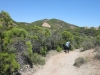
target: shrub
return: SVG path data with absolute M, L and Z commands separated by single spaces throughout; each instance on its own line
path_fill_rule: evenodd
M 36 53 L 34 53 L 31 58 L 34 64 L 36 65 L 40 64 L 38 65 L 44 65 L 45 63 L 45 59 L 38 54 Z
M 95 52 L 99 52 L 100 51 L 100 47 L 98 46 L 96 46 L 94 50 Z
M 82 46 L 84 51 L 92 48 L 95 46 L 95 40 L 92 38 L 88 38 L 84 39 L 84 41 L 82 42 Z
M 2 24 L 0 22 L 0 28 L 2 28 Z
M 97 53 L 95 56 L 96 59 L 100 60 L 100 53 Z
M 96 53 L 95 58 L 99 60 L 100 60 L 100 47 L 96 47 L 95 50 Z
M 100 45 L 100 35 L 99 35 L 95 37 L 96 39 L 96 45 Z
M 59 53 L 62 49 L 58 44 L 57 49 L 57 50 Z
M 28 53 L 31 57 L 32 53 L 32 45 L 30 41 L 27 41 L 26 44 L 28 51 Z
M 46 47 L 41 47 L 40 49 L 40 53 L 44 56 L 46 56 Z
M 0 75 L 10 75 L 14 72 L 18 70 L 20 67 L 18 63 L 17 63 L 15 59 L 16 59 L 16 56 L 13 54 L 4 53 L 0 53 Z
M 74 41 L 75 39 L 74 43 L 76 44 L 74 44 L 76 49 L 78 49 L 80 47 L 82 40 L 82 38 L 78 36 L 74 36 Z
M 71 41 L 75 38 L 74 37 L 69 31 L 63 31 L 62 34 L 62 38 L 66 41 Z
M 73 51 L 75 49 L 74 46 L 71 45 L 70 50 Z
M 87 62 L 87 58 L 79 57 L 75 59 L 75 61 L 74 66 L 79 67 L 83 64 Z
M 7 30 L 7 31 L 5 31 L 1 34 L 3 40 L 2 40 L 2 44 L 3 46 L 2 46 L 2 50 L 7 51 L 8 49 L 7 49 L 8 45 L 10 45 L 11 43 L 15 42 L 16 40 L 13 39 L 16 39 L 19 40 L 19 38 L 24 40 L 24 39 L 28 34 L 24 29 L 19 29 L 19 28 L 12 28 L 11 30 Z M 18 37 L 19 37 L 19 38 Z M 21 37 L 21 38 L 20 37 Z
M 23 35 L 23 37 L 26 37 L 28 34 L 26 30 L 17 28 L 11 28 L 13 29 L 3 32 L 3 36 L 5 37 L 9 37 L 10 38 L 15 36 L 20 37 Z

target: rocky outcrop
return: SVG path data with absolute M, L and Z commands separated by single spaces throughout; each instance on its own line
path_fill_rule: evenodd
M 52 28 L 51 27 L 48 23 L 47 23 L 45 22 L 41 25 L 44 27 Z

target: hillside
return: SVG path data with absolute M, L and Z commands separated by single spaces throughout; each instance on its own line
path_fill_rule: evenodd
M 15 22 L 15 24 L 23 28 L 25 28 L 25 26 L 35 26 L 33 25 L 42 27 L 43 24 L 46 23 L 50 25 L 50 30 L 63 31 L 67 29 L 68 30 L 72 30 L 76 28 L 81 28 L 75 25 L 71 24 L 70 24 L 58 19 L 45 19 L 41 20 L 38 20 L 34 22 L 30 23 L 22 22 Z
M 34 25 L 39 25 L 40 26 L 45 22 L 49 24 L 50 26 L 51 24 L 51 29 L 58 29 L 63 28 L 61 29 L 67 28 L 71 28 L 69 29 L 77 27 L 79 27 L 72 24 L 70 24 L 58 19 L 42 19 L 44 20 L 40 20 L 30 23 Z
M 16 22 L 14 23 L 20 27 L 25 28 L 27 30 L 29 30 L 31 26 L 35 26 L 44 27 L 42 25 L 45 23 L 49 25 L 50 25 L 49 30 L 56 32 L 54 31 L 58 32 L 61 32 L 65 30 L 67 30 L 74 34 L 75 35 L 79 34 L 77 35 L 87 35 L 92 36 L 90 35 L 94 36 L 96 31 L 97 30 L 99 30 L 97 28 L 93 27 L 87 28 L 89 27 L 80 27 L 76 25 L 68 23 L 58 19 L 41 19 L 43 20 L 38 20 L 34 22 L 30 23 L 22 22 Z M 45 27 L 43 28 L 47 28 L 49 27 Z M 77 34 L 76 34 L 76 33 L 77 33 Z

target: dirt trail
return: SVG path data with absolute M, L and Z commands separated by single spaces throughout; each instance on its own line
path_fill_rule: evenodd
M 57 54 L 56 55 L 54 51 L 49 54 L 51 55 L 47 54 L 49 55 L 46 57 L 47 60 L 45 65 L 41 67 L 41 66 L 35 70 L 36 69 L 29 69 L 21 74 L 24 75 L 100 75 L 100 61 L 95 59 L 94 61 L 94 58 L 95 54 L 94 49 L 90 49 L 92 50 L 87 50 L 83 52 L 81 52 L 78 50 L 70 51 L 70 52 L 66 54 L 63 52 Z M 87 58 L 88 56 L 88 62 L 80 66 L 80 68 L 78 68 L 74 66 L 73 65 L 75 61 L 76 57 L 77 58 L 79 57 L 83 57 Z
M 75 66 L 73 66 L 74 63 L 76 58 L 77 58 L 80 52 L 77 50 L 73 51 L 72 51 L 66 54 L 63 52 L 59 54 L 55 55 L 50 58 L 49 59 L 43 67 L 43 68 L 39 70 L 34 74 L 32 75 L 79 75 L 78 72 L 78 71 Z

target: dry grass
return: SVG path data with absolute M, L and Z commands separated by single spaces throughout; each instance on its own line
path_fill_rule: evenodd
M 79 57 L 75 59 L 75 61 L 74 66 L 79 67 L 87 62 L 89 60 L 87 58 Z
M 95 51 L 96 53 L 94 58 L 100 60 L 100 47 L 98 45 L 95 49 Z
M 51 57 L 61 52 L 57 52 L 57 50 L 50 50 L 46 56 L 46 60 L 47 60 Z

